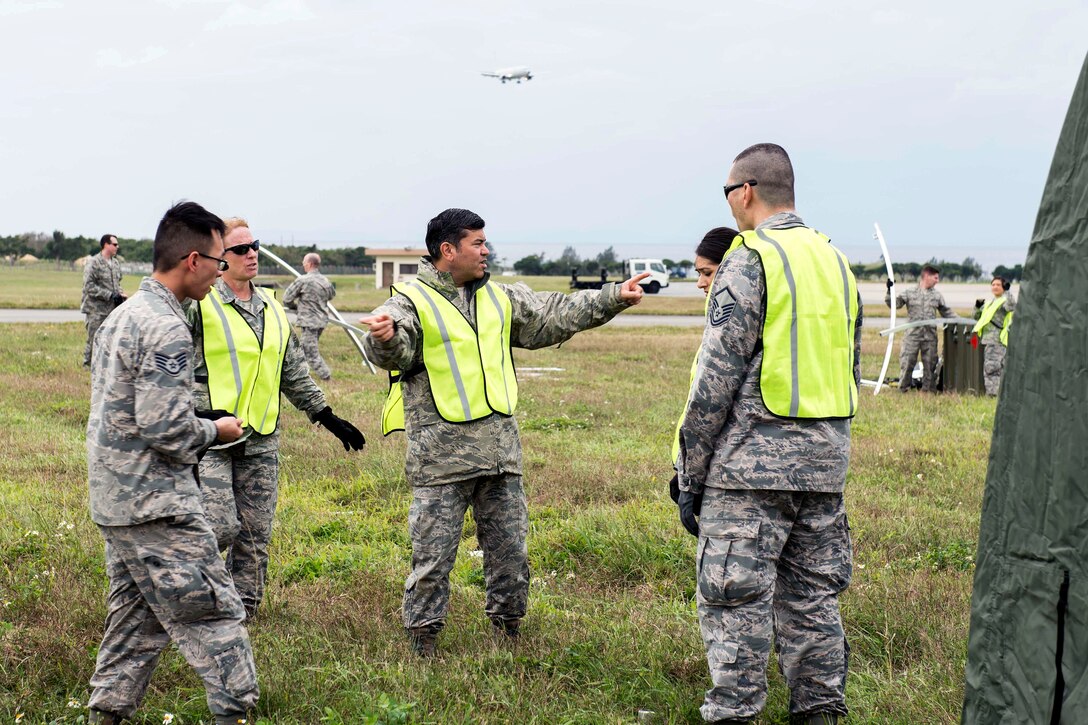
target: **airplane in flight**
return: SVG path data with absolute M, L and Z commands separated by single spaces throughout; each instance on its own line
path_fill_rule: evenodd
M 509 80 L 515 80 L 519 85 L 523 79 L 527 81 L 532 80 L 532 76 L 529 68 L 521 66 L 509 68 L 501 69 L 491 72 L 484 72 L 480 74 L 486 77 L 499 78 L 504 85 Z

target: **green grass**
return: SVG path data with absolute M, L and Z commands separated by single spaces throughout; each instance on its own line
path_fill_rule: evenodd
M 679 525 L 666 492 L 670 436 L 684 396 L 699 331 L 679 328 L 618 328 L 585 332 L 557 349 L 518 353 L 519 365 L 563 368 L 562 372 L 522 380 L 520 405 L 530 517 L 531 597 L 521 645 L 514 651 L 492 643 L 483 611 L 482 572 L 471 517 L 452 578 L 452 607 L 437 661 L 420 663 L 410 651 L 401 627 L 398 607 L 411 556 L 406 523 L 410 494 L 403 477 L 403 437 L 382 438 L 376 425 L 387 382 L 364 371 L 345 337 L 330 330 L 321 342 L 336 378 L 324 386 L 338 414 L 358 423 L 370 440 L 363 454 L 346 455 L 331 436 L 291 408 L 284 415 L 280 502 L 273 540 L 268 596 L 252 633 L 262 691 L 259 713 L 264 723 L 631 723 L 638 708 L 654 710 L 662 723 L 698 723 L 698 707 L 709 681 L 693 604 L 695 542 Z M 989 398 L 899 395 L 892 390 L 875 398 L 866 390 L 855 425 L 847 497 L 856 553 L 855 581 L 840 601 L 852 650 L 848 696 L 854 723 L 954 723 L 960 714 L 975 541 L 994 405 Z M 84 440 L 89 379 L 79 368 L 83 326 L 73 325 L 5 325 L 5 355 L 0 358 L 0 578 L 0 721 L 75 723 L 83 711 L 66 706 L 70 699 L 84 705 L 103 622 L 106 580 L 100 535 L 87 516 Z M 160 724 L 166 711 L 187 725 L 208 718 L 201 685 L 176 651 L 165 653 L 137 722 Z M 772 666 L 770 699 L 761 723 L 786 723 L 789 694 Z M 866 331 L 865 376 L 875 377 L 884 342 Z

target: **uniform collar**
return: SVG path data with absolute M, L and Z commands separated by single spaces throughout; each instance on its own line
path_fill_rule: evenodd
M 767 229 L 780 229 L 791 228 L 805 225 L 801 217 L 795 212 L 778 212 L 765 219 L 756 226 L 756 230 Z
M 263 306 L 263 299 L 257 292 L 255 287 L 251 281 L 249 283 L 251 290 L 251 298 L 247 301 L 241 301 L 222 277 L 216 279 L 215 287 L 224 303 L 229 304 L 237 303 L 242 304 L 250 303 L 254 300 L 259 300 Z
M 157 280 L 151 277 L 146 277 L 141 280 L 139 287 L 139 291 L 152 294 L 162 299 L 171 309 L 177 316 L 183 320 L 187 319 L 175 294 L 163 284 Z

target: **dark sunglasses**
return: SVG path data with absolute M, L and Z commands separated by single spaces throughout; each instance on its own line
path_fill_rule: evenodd
M 226 248 L 225 252 L 230 252 L 239 255 L 246 255 L 251 248 L 255 252 L 259 250 L 260 246 L 260 239 L 252 241 L 252 243 L 236 245 Z
M 228 263 L 225 259 L 221 258 L 214 257 L 200 252 L 196 252 L 198 256 L 218 262 L 217 263 L 217 267 L 218 271 L 222 272 L 226 271 L 229 267 Z M 185 257 L 181 258 L 185 260 Z
M 735 184 L 725 185 L 723 189 L 726 199 L 731 192 L 746 185 L 755 186 L 759 183 L 755 179 L 751 179 L 746 181 Z

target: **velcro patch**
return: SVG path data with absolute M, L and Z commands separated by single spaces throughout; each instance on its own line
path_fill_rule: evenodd
M 709 316 L 709 321 L 710 325 L 715 327 L 723 325 L 731 317 L 736 305 L 736 300 L 727 286 L 713 295 Z
M 188 353 L 183 351 L 172 356 L 156 352 L 153 355 L 155 367 L 161 372 L 170 376 L 176 377 L 186 370 L 188 361 Z

